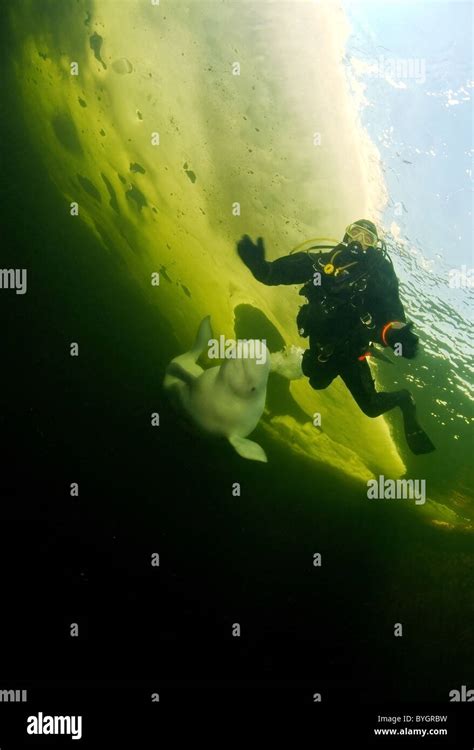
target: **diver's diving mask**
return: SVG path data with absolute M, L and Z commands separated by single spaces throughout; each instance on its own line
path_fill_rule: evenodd
M 356 223 L 353 223 L 347 227 L 346 232 L 351 241 L 360 243 L 364 250 L 370 247 L 376 247 L 378 242 L 378 238 L 377 234 L 371 231 L 371 230 Z

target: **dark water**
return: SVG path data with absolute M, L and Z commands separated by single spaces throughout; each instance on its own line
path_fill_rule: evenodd
M 2 467 L 1 547 L 5 614 L 1 624 L 3 642 L 19 645 L 6 661 L 6 675 L 65 676 L 192 678 L 300 678 L 342 693 L 347 683 L 364 698 L 373 699 L 381 683 L 384 696 L 446 700 L 449 690 L 473 680 L 474 554 L 471 534 L 455 530 L 448 533 L 423 522 L 412 510 L 397 504 L 367 505 L 364 486 L 325 467 L 319 468 L 273 444 L 268 445 L 269 465 L 244 464 L 227 444 L 200 441 L 184 431 L 164 399 L 161 388 L 165 365 L 181 348 L 158 311 L 84 226 L 65 217 L 63 200 L 48 178 L 48 163 L 31 143 L 20 112 L 13 78 L 6 76 L 3 102 L 7 115 L 2 122 L 2 267 L 28 267 L 29 292 L 23 297 L 2 291 L 2 430 L 5 440 Z M 428 469 L 447 493 L 456 476 L 456 493 L 466 490 L 468 456 L 442 449 Z M 73 620 L 83 624 L 81 643 L 72 651 L 66 625 Z M 243 635 L 238 645 L 229 636 L 232 622 L 241 622 Z M 158 551 L 162 559 L 159 572 L 149 567 L 150 553 Z M 68 488 L 72 481 L 80 482 L 80 498 L 70 498 Z M 70 341 L 80 342 L 80 358 L 69 357 Z M 150 427 L 150 413 L 160 411 L 161 428 Z M 423 411 L 429 413 L 430 395 L 417 394 Z M 403 623 L 404 639 L 392 637 L 395 622 Z M 313 553 L 322 553 L 323 567 L 312 568 Z M 232 482 L 241 482 L 241 498 L 232 497 Z M 6 46 L 2 55 L 8 61 L 14 50 Z M 254 438 L 264 443 L 265 435 L 257 431 Z

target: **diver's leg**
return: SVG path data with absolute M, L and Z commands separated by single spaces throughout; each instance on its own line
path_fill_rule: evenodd
M 375 385 L 368 363 L 364 360 L 355 360 L 342 367 L 340 375 L 360 408 L 368 417 L 377 417 L 398 406 L 402 411 L 405 435 L 408 445 L 414 454 L 428 453 L 436 449 L 427 434 L 423 431 L 417 420 L 415 402 L 409 391 L 405 389 L 392 392 L 376 392 Z
M 411 397 L 409 391 L 405 390 L 390 392 L 376 392 L 375 385 L 368 363 L 364 360 L 349 361 L 341 367 L 340 374 L 343 381 L 351 393 L 360 408 L 367 416 L 375 418 L 398 406 L 408 403 Z

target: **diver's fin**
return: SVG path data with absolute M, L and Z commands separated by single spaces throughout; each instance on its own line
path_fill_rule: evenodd
M 261 446 L 256 442 L 237 436 L 229 436 L 229 441 L 236 451 L 240 456 L 249 460 L 253 460 L 263 462 L 267 462 L 267 457 Z
M 426 454 L 434 451 L 436 448 L 427 434 L 421 427 L 416 418 L 416 412 L 414 408 L 412 409 L 406 409 L 402 412 L 403 414 L 404 430 L 407 443 L 411 451 L 416 455 Z
M 391 364 L 395 363 L 388 357 L 377 347 L 373 345 L 368 346 L 368 352 L 373 358 Z
M 420 455 L 430 453 L 436 450 L 436 448 L 425 431 L 418 425 L 418 429 L 412 432 L 405 431 L 407 443 L 411 451 L 416 455 Z

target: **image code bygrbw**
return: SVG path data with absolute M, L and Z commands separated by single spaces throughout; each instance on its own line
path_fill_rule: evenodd
M 0 553 L 1 573 L 0 748 L 102 746 L 109 737 L 131 734 L 137 747 L 162 741 L 164 720 L 197 712 L 219 716 L 225 708 L 245 727 L 255 709 L 269 708 L 281 721 L 297 709 L 310 719 L 311 736 L 322 748 L 349 742 L 362 746 L 474 747 L 474 520 L 473 423 L 472 3 L 430 0 L 424 3 L 274 0 L 5 0 L 0 35 L 2 107 L 0 312 L 2 469 L 0 473 Z

